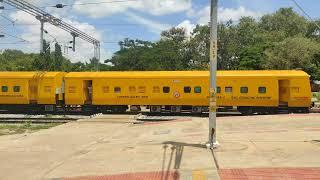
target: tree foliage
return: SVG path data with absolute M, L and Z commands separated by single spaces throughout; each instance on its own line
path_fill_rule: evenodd
M 313 79 L 320 79 L 320 56 L 319 52 L 320 44 L 320 31 L 314 22 L 310 22 L 305 18 L 294 12 L 292 8 L 282 8 L 274 13 L 265 15 L 259 19 L 255 19 L 251 17 L 243 17 L 237 22 L 230 21 L 218 24 L 218 69 L 229 70 L 252 70 L 275 69 L 302 69 L 311 74 Z M 157 42 L 144 42 L 140 44 L 140 40 L 131 40 L 127 39 L 120 44 L 124 45 L 111 59 L 106 61 L 114 65 L 111 69 L 118 70 L 190 70 L 194 69 L 201 70 L 207 70 L 209 66 L 210 32 L 209 25 L 197 25 L 190 36 L 186 35 L 184 29 L 174 28 L 161 33 L 161 39 Z M 126 41 L 131 42 L 127 45 Z
M 99 69 L 105 71 L 110 70 L 110 66 L 100 63 L 99 64 L 95 58 L 90 59 L 88 63 L 84 63 L 80 62 L 74 63 L 64 57 L 62 53 L 61 46 L 56 42 L 54 46 L 54 51 L 51 50 L 50 44 L 44 41 L 43 49 L 43 53 L 39 54 L 28 54 L 18 50 L 12 50 L 8 49 L 4 50 L 0 56 L 0 63 L 2 64 L 0 67 L 0 71 L 63 71 L 67 72 L 74 71 L 95 71 L 98 63 Z

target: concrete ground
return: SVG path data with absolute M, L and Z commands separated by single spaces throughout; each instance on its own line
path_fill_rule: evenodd
M 136 180 L 140 179 L 175 180 L 236 179 L 320 179 L 320 114 L 290 114 L 286 115 L 254 116 L 248 117 L 238 116 L 222 117 L 218 118 L 218 137 L 221 147 L 213 151 L 206 149 L 204 145 L 208 137 L 207 118 L 185 117 L 179 117 L 175 120 L 171 121 L 137 123 L 134 116 L 128 115 L 107 115 L 62 125 L 51 129 L 29 134 L 5 136 L 0 136 L 0 179 L 109 179 L 121 179 Z

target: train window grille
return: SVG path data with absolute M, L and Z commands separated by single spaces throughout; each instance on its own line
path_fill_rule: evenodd
M 265 87 L 259 87 L 258 90 L 260 94 L 266 94 L 267 92 L 267 88 Z
M 197 94 L 201 93 L 202 90 L 201 87 L 195 87 L 194 89 L 194 93 L 198 93 Z
M 51 93 L 51 88 L 52 90 L 51 86 L 45 86 L 44 88 L 44 92 L 49 93 Z
M 248 87 L 242 87 L 241 86 L 240 91 L 242 94 L 247 94 L 248 92 Z
M 20 86 L 14 86 L 13 89 L 14 92 L 20 92 Z
M 75 86 L 71 86 L 68 88 L 68 92 L 71 93 L 76 93 L 76 87 Z
M 160 87 L 158 86 L 154 86 L 153 89 L 153 93 L 160 93 Z
M 216 93 L 219 93 L 220 95 L 221 91 L 221 87 L 217 87 L 217 89 Z
M 20 92 L 20 86 L 14 86 L 13 89 L 14 92 Z
M 291 90 L 291 92 L 295 93 L 299 93 L 300 92 L 300 88 L 298 87 L 292 87 Z
M 129 89 L 130 94 L 131 93 L 135 93 L 136 91 L 136 87 L 134 86 L 130 86 Z
M 170 93 L 170 87 L 163 87 L 163 93 Z
M 231 87 L 225 87 L 225 93 L 232 93 L 233 92 L 233 88 Z
M 105 86 L 102 88 L 104 94 L 105 93 L 109 93 L 110 92 L 110 88 L 107 86 Z
M 138 93 L 145 93 L 146 91 L 146 87 L 144 86 L 139 86 L 138 89 Z
M 8 86 L 2 86 L 1 90 L 2 88 L 2 92 L 8 92 Z
M 121 93 L 121 88 L 119 87 L 115 87 L 114 90 L 115 93 Z
M 184 87 L 184 93 L 191 93 L 192 89 L 192 88 L 188 86 L 189 87 Z

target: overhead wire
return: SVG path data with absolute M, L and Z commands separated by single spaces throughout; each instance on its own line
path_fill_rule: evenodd
M 107 26 L 139 26 L 144 24 L 132 23 L 127 23 L 129 24 L 125 23 L 96 23 L 92 25 Z M 19 23 L 21 24 L 15 23 L 16 26 L 40 26 L 40 23 Z M 9 25 L 7 24 L 2 24 L 5 25 Z
M 29 42 L 17 41 L 15 42 L 6 42 L 2 43 L 1 41 L 0 45 L 9 45 L 22 44 L 31 44 Z
M 310 18 L 308 19 L 310 20 L 316 25 L 319 30 L 320 30 L 320 25 L 314 21 L 314 19 L 305 11 L 307 10 L 303 10 L 305 9 L 295 0 L 291 0 L 297 7 L 297 8 L 301 10 L 304 15 L 308 17 L 306 18 Z
M 9 25 L 14 25 L 15 23 L 16 22 L 11 19 L 1 14 L 0 13 L 0 17 L 1 17 L 6 20 L 12 23 L 12 24 Z
M 8 36 L 18 39 L 24 42 L 30 42 L 18 36 L 14 35 L 12 35 L 3 31 L 0 30 L 0 34 L 1 33 Z
M 141 1 L 139 0 L 116 0 L 112 1 L 106 1 L 94 2 L 82 3 L 66 4 L 61 4 L 64 6 L 76 6 L 91 5 L 105 4 L 112 3 L 119 3 L 128 2 L 132 2 Z M 46 6 L 49 7 L 57 7 L 57 5 L 53 5 L 55 6 Z
M 42 6 L 39 6 L 39 8 L 61 8 L 69 6 L 73 7 L 74 6 L 79 6 L 92 5 L 107 4 L 118 3 L 135 2 L 140 1 L 141 0 L 115 0 L 111 1 L 106 1 L 94 2 L 82 3 L 66 4 L 58 4 L 54 5 L 50 4 Z M 2 10 L 15 10 L 18 8 L 12 8 L 6 9 L 6 8 Z M 61 7 L 58 7 L 59 6 Z

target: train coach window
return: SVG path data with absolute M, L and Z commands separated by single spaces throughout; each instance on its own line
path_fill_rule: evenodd
M 153 93 L 160 93 L 160 87 L 158 86 L 154 86 L 153 89 Z
M 191 93 L 191 87 L 184 87 L 184 93 Z
M 138 93 L 145 93 L 146 91 L 146 87 L 144 86 L 139 86 L 138 89 Z
M 217 89 L 216 93 L 221 93 L 221 87 L 217 87 Z
M 267 88 L 265 87 L 259 87 L 258 91 L 259 91 L 260 94 L 264 94 L 267 93 Z
M 240 90 L 241 93 L 244 94 L 248 93 L 248 87 L 241 87 Z
M 109 91 L 110 91 L 108 86 L 106 86 L 102 87 L 103 94 L 104 93 L 109 93 Z
M 44 92 L 48 93 L 52 93 L 51 92 L 52 87 L 50 86 L 45 86 L 44 88 Z
M 225 93 L 232 93 L 233 89 L 232 87 L 225 87 Z
M 300 88 L 298 87 L 292 87 L 291 90 L 291 92 L 295 93 L 299 93 L 300 92 Z
M 163 87 L 163 93 L 170 93 L 170 87 Z
M 201 87 L 195 87 L 194 90 L 194 92 L 199 94 L 199 92 L 200 94 L 202 90 Z
M 130 86 L 129 89 L 130 94 L 131 93 L 135 93 L 136 91 L 136 87 L 134 86 Z
M 8 86 L 2 86 L 2 92 L 8 92 Z
M 115 93 L 121 93 L 121 88 L 119 87 L 115 87 L 114 90 Z
M 76 87 L 74 86 L 70 86 L 68 89 L 68 93 L 76 93 Z
M 20 86 L 14 86 L 13 89 L 14 92 L 20 92 Z

